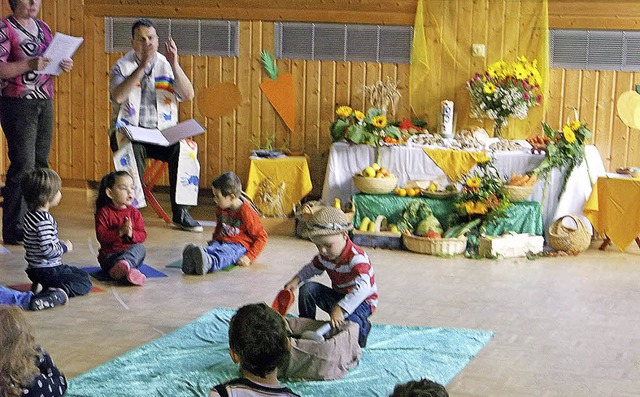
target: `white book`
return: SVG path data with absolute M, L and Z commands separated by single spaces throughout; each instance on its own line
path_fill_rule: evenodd
M 205 129 L 194 119 L 190 119 L 177 124 L 177 125 L 167 128 L 163 130 L 131 126 L 124 126 L 120 127 L 120 131 L 124 133 L 130 141 L 154 144 L 162 146 L 169 146 L 181 140 L 204 133 Z

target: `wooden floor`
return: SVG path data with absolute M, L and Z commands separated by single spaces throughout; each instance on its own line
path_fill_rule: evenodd
M 497 261 L 435 258 L 406 252 L 369 249 L 380 291 L 380 306 L 371 321 L 378 323 L 470 328 L 495 331 L 495 336 L 447 387 L 451 396 L 640 396 L 640 252 L 636 246 L 621 254 L 614 246 L 605 252 L 597 251 L 595 242 L 590 250 L 577 257 L 549 258 L 532 261 L 521 259 Z M 271 236 L 264 252 L 253 266 L 204 276 L 184 276 L 179 269 L 166 269 L 165 265 L 180 258 L 183 246 L 189 242 L 203 243 L 210 237 L 211 227 L 201 235 L 178 231 L 168 227 L 148 209 L 143 209 L 149 237 L 146 244 L 148 252 L 147 263 L 167 273 L 170 277 L 150 280 L 145 287 L 115 287 L 98 283 L 107 293 L 74 298 L 64 307 L 42 312 L 27 312 L 37 331 L 37 338 L 68 377 L 73 377 L 183 325 L 215 307 L 237 307 L 247 303 L 261 301 L 271 302 L 279 289 L 295 271 L 317 252 L 311 243 L 291 237 Z M 95 266 L 95 242 L 90 192 L 78 189 L 64 189 L 61 205 L 52 211 L 58 222 L 61 239 L 72 239 L 74 251 L 64 256 L 65 263 Z M 9 255 L 0 255 L 0 280 L 4 285 L 27 282 L 22 247 L 11 247 Z M 199 219 L 211 219 L 211 203 L 204 203 L 192 212 Z

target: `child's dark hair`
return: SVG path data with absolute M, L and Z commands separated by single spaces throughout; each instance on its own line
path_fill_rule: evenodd
M 113 201 L 109 198 L 106 192 L 107 189 L 112 189 L 114 186 L 118 178 L 124 176 L 130 176 L 129 172 L 123 171 L 116 171 L 106 174 L 101 180 L 100 185 L 98 193 L 96 200 L 96 211 Z
M 46 205 L 48 202 L 52 201 L 61 188 L 61 180 L 58 174 L 50 168 L 37 168 L 24 174 L 21 181 L 21 190 L 26 203 L 29 210 L 35 210 Z
M 287 362 L 290 348 L 285 322 L 281 315 L 264 303 L 246 305 L 240 308 L 231 320 L 229 330 L 229 344 L 232 351 L 239 356 L 241 369 L 259 377 L 263 378 Z
M 223 196 L 228 196 L 232 194 L 236 196 L 236 197 L 240 197 L 242 193 L 242 186 L 241 182 L 239 178 L 235 173 L 231 172 L 225 172 L 214 179 L 212 183 L 212 187 L 220 191 Z
M 396 385 L 393 392 L 390 397 L 450 397 L 444 386 L 438 383 L 425 378 L 418 381 L 412 381 L 402 384 Z

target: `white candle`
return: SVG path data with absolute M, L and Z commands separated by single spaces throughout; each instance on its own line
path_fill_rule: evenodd
M 443 100 L 441 103 L 441 114 L 439 126 L 439 133 L 445 138 L 453 138 L 453 109 L 454 105 L 453 101 L 447 100 Z

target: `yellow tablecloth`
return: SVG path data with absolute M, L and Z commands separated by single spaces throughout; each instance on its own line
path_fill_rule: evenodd
M 583 209 L 585 215 L 591 222 L 600 235 L 608 237 L 621 251 L 625 250 L 634 239 L 640 235 L 640 180 L 631 178 L 614 178 L 600 177 L 594 187 L 590 196 Z
M 442 171 L 444 171 L 451 181 L 457 182 L 463 177 L 480 161 L 487 159 L 486 152 L 472 152 L 448 149 L 433 149 L 423 148 L 424 151 Z
M 271 209 L 264 206 L 258 198 L 260 191 L 260 187 L 265 179 L 269 179 L 275 185 L 276 191 L 284 182 L 284 193 L 282 197 L 282 211 L 287 215 L 293 210 L 294 206 L 312 190 L 312 184 L 308 164 L 307 156 L 287 156 L 287 157 L 271 159 L 251 159 L 246 190 L 247 195 L 253 200 L 261 211 L 266 214 L 273 215 Z

